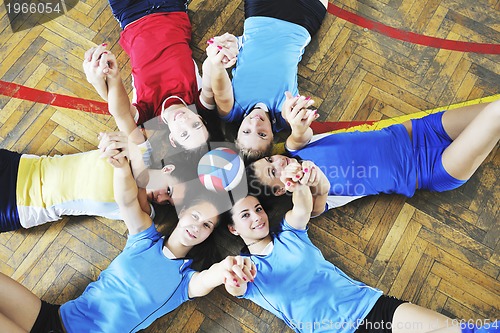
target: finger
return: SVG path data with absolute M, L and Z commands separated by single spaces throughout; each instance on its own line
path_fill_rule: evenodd
M 292 99 L 294 97 L 291 93 L 290 91 L 285 91 L 285 95 L 287 100 Z
M 118 153 L 117 153 L 113 156 L 112 156 L 114 159 L 121 160 L 124 162 L 127 157 L 128 159 L 128 154 L 126 150 L 121 150 L 123 151 L 118 151 Z
M 299 181 L 299 183 L 304 185 L 308 184 L 309 180 L 310 180 L 311 174 L 310 169 L 306 167 L 303 171 L 303 174 Z
M 106 74 L 109 72 L 108 59 L 108 51 L 104 51 L 99 59 L 99 67 L 104 74 Z
M 302 121 L 303 118 L 307 116 L 306 115 L 308 111 L 308 109 L 303 108 L 299 110 L 295 115 L 293 119 L 296 119 L 298 122 Z
M 294 192 L 295 188 L 296 190 L 297 183 L 292 181 L 291 183 L 290 181 L 285 183 L 285 190 L 290 192 Z
M 252 276 L 252 282 L 253 282 L 257 274 L 257 269 L 255 263 L 252 262 L 251 269 L 250 269 Z
M 310 110 L 305 122 L 305 124 L 308 128 L 310 126 L 312 122 L 319 118 L 319 114 L 317 110 Z
M 318 185 L 319 181 L 319 178 L 317 170 L 315 167 L 312 167 L 311 170 L 311 174 L 309 178 L 309 186 L 314 186 Z
M 94 52 L 96 48 L 97 47 L 93 47 L 91 48 L 85 52 L 84 57 L 84 61 L 86 62 L 90 62 L 92 59 L 92 55 Z
M 93 51 L 91 59 L 90 61 L 94 63 L 97 63 L 102 54 L 105 50 L 102 46 L 103 45 L 99 45 L 99 46 L 95 48 L 94 53 Z
M 237 60 L 237 58 L 234 58 L 230 60 L 224 65 L 225 68 L 229 68 L 236 64 Z
M 243 267 L 242 271 L 244 275 L 243 275 L 242 279 L 246 282 L 250 281 L 253 282 L 253 275 L 251 271 L 250 267 L 244 266 L 246 267 Z
M 242 267 L 238 266 L 239 265 L 234 265 L 232 270 L 237 277 L 245 282 L 246 282 L 250 279 L 246 277 L 246 275 L 243 270 Z
M 113 53 L 109 52 L 107 54 L 107 64 L 109 68 L 113 70 L 117 68 L 118 66 L 117 60 L 115 55 Z

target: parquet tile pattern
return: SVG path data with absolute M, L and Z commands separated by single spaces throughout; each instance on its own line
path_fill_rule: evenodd
M 500 318 L 500 154 L 497 147 L 484 164 L 466 185 L 454 191 L 438 194 L 419 191 L 411 200 L 394 194 L 365 198 L 325 214 L 311 223 L 309 233 L 326 257 L 353 277 L 393 295 L 457 318 L 490 319 Z M 320 120 L 378 120 L 500 93 L 500 56 L 458 52 L 406 43 L 359 27 L 328 14 L 321 29 L 308 48 L 299 68 L 299 86 L 302 94 L 313 96 L 321 114 Z M 12 33 L 2 0 L 0 7 L 0 79 L 47 91 L 96 100 L 101 100 L 85 79 L 81 64 L 84 51 L 95 44 L 107 42 L 118 57 L 127 87 L 131 87 L 130 69 L 127 56 L 118 44 L 120 30 L 105 0 L 82 0 L 65 15 L 47 23 Z M 122 222 L 90 217 L 74 217 L 32 229 L 0 234 L 0 271 L 14 278 L 48 302 L 64 302 L 78 296 L 118 254 L 125 244 L 126 228 Z M 500 43 L 500 0 L 334 0 L 337 6 L 393 27 L 440 38 L 487 43 Z M 66 154 L 95 149 L 99 132 L 115 130 L 116 126 L 111 116 L 93 114 L 12 98 L 0 97 L 0 147 L 33 154 Z M 154 323 L 146 332 L 291 332 L 282 321 L 250 302 L 233 298 L 220 287 L 208 296 L 188 303 Z M 202 64 L 206 39 L 226 31 L 242 34 L 243 0 L 193 0 L 189 7 L 194 30 L 192 44 L 196 61 Z M 227 240 L 221 244 L 233 251 L 239 247 Z M 20 28 L 28 22 L 18 19 L 12 23 Z M 28 20 L 38 20 L 39 16 L 32 15 Z

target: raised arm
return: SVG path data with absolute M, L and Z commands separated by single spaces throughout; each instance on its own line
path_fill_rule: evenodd
M 138 188 L 131 171 L 126 157 L 115 157 L 117 156 L 108 158 L 108 162 L 115 167 L 114 178 L 114 197 L 119 207 L 121 216 L 127 227 L 130 235 L 136 234 L 148 228 L 152 225 L 152 221 L 148 214 L 143 211 L 139 203 L 138 196 Z
M 83 66 L 87 81 L 92 84 L 92 85 L 100 96 L 106 101 L 108 100 L 108 89 L 106 80 L 107 68 L 107 64 L 101 57 L 104 51 L 105 53 L 107 44 L 102 44 L 96 47 L 93 47 L 86 51 L 84 55 Z
M 293 97 L 289 91 L 285 92 L 286 100 L 283 105 L 282 111 L 282 115 L 286 121 L 290 124 L 292 131 L 286 142 L 286 147 L 290 150 L 297 150 L 305 146 L 311 139 L 313 135 L 313 131 L 310 127 L 311 123 L 319 117 L 319 115 L 316 110 L 307 109 L 308 106 L 313 105 L 314 101 L 303 96 L 297 96 Z
M 208 269 L 194 274 L 189 284 L 189 298 L 205 296 L 216 287 L 224 283 L 227 291 L 234 296 L 243 295 L 246 290 L 247 283 L 253 281 L 256 275 L 256 269 L 254 263 L 247 257 L 235 256 L 237 257 L 229 256 L 222 261 L 213 265 Z
M 313 200 L 310 187 L 299 183 L 298 183 L 293 187 L 286 189 L 293 192 L 292 196 L 293 208 L 286 213 L 285 219 L 289 225 L 296 229 L 301 230 L 305 230 L 310 219 L 311 213 L 313 209 Z
M 225 34 L 222 36 L 216 37 L 208 41 L 209 44 L 206 50 L 208 58 L 206 60 L 204 64 L 204 74 L 207 73 L 210 78 L 210 84 L 217 109 L 220 116 L 225 116 L 233 109 L 234 99 L 232 84 L 226 69 L 232 66 L 236 62 L 237 52 L 237 47 L 233 47 L 237 42 L 236 37 L 230 34 Z
M 151 215 L 151 207 L 148 201 L 145 188 L 149 181 L 149 171 L 144 159 L 149 157 L 148 144 L 150 143 L 147 141 L 140 145 L 130 142 L 127 135 L 122 132 L 109 132 L 107 133 L 100 133 L 100 142 L 98 146 L 99 149 L 102 153 L 102 157 L 113 158 L 127 157 L 130 162 L 134 178 L 139 188 L 139 192 L 138 196 L 140 205 L 143 211 Z

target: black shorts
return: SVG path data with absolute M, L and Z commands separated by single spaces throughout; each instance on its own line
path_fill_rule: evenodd
M 355 332 L 356 333 L 392 333 L 392 323 L 394 315 L 396 308 L 402 304 L 407 302 L 390 296 L 382 295 L 377 301 L 372 309 L 364 319 Z
M 318 0 L 245 0 L 245 18 L 256 16 L 260 16 L 271 17 L 297 24 L 307 29 L 311 37 L 318 31 L 325 16 L 327 11 L 323 4 Z
M 120 24 L 121 28 L 124 29 L 129 24 L 147 15 L 155 13 L 166 12 L 187 12 L 187 0 L 108 0 L 113 14 L 115 18 Z
M 12 231 L 21 228 L 16 201 L 16 191 L 17 177 L 21 154 L 0 148 L 0 182 L 2 189 L 0 192 L 0 232 Z
M 58 311 L 61 305 L 56 305 L 48 303 L 42 300 L 42 305 L 40 311 L 32 329 L 31 329 L 30 333 L 62 333 L 64 332 L 61 320 Z

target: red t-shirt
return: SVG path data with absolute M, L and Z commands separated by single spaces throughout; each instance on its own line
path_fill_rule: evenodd
M 195 104 L 199 107 L 199 95 L 194 63 L 192 59 L 192 52 L 189 46 L 191 35 L 191 24 L 187 14 L 183 12 L 162 13 L 150 14 L 139 20 L 128 25 L 121 34 L 120 44 L 130 57 L 132 72 L 137 99 L 134 103 L 139 113 L 138 124 L 142 123 L 157 116 L 161 115 L 162 102 L 169 96 L 175 95 L 183 99 L 188 105 Z M 171 99 L 166 104 L 165 108 L 174 103 L 178 103 L 178 99 Z

